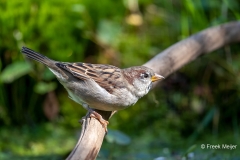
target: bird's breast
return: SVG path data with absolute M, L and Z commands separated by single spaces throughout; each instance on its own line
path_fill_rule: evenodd
M 81 81 L 83 82 L 76 82 L 68 83 L 65 87 L 67 90 L 71 99 L 80 104 L 83 105 L 87 104 L 90 108 L 107 111 L 114 111 L 124 109 L 136 103 L 138 99 L 135 95 L 126 88 L 120 88 L 116 90 L 111 94 L 101 87 L 94 82 L 88 82 Z

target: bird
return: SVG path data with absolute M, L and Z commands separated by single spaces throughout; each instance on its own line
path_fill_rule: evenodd
M 64 87 L 67 91 L 70 99 L 81 105 L 91 113 L 90 117 L 96 118 L 102 125 L 107 132 L 107 127 L 108 121 L 104 120 L 101 115 L 94 111 L 94 109 L 106 111 L 113 111 L 113 112 L 124 109 L 130 106 L 135 104 L 139 99 L 148 93 L 151 88 L 153 83 L 159 80 L 164 79 L 164 77 L 156 73 L 151 69 L 147 67 L 143 66 L 134 66 L 129 68 L 121 69 L 117 67 L 111 65 L 103 64 L 95 64 L 79 62 L 61 62 L 53 60 L 37 52 L 26 47 L 22 47 L 21 51 L 28 59 L 32 59 L 37 61 L 47 66 L 50 70 Z

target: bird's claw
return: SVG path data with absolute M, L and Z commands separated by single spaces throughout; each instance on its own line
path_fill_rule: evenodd
M 108 121 L 104 120 L 100 114 L 95 111 L 90 111 L 90 117 L 93 118 L 97 119 L 102 125 L 104 127 L 106 134 L 108 132 L 107 127 L 107 125 L 110 123 Z

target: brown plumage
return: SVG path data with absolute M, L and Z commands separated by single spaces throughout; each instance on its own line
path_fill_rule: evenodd
M 86 109 L 90 110 L 95 109 L 107 111 L 114 111 L 122 109 L 134 104 L 138 101 L 138 99 L 147 94 L 151 88 L 153 82 L 162 79 L 164 77 L 155 73 L 152 69 L 142 66 L 137 66 L 124 69 L 119 68 L 111 65 L 83 63 L 79 62 L 75 63 L 60 62 L 52 60 L 47 57 L 40 54 L 26 47 L 22 47 L 22 52 L 26 57 L 30 58 L 40 62 L 44 64 L 54 73 L 61 84 L 65 87 L 68 92 L 70 98 L 76 102 L 82 105 Z M 103 122 L 101 118 L 95 113 L 97 112 L 92 112 L 99 120 L 106 127 L 107 122 Z

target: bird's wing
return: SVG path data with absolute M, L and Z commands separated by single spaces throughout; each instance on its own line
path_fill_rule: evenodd
M 74 76 L 82 80 L 85 80 L 92 79 L 100 86 L 110 93 L 113 93 L 113 89 L 117 87 L 124 87 L 122 79 L 121 69 L 118 68 L 114 66 L 109 65 L 93 64 L 86 63 L 82 63 L 78 62 L 80 63 L 57 63 L 56 65 L 70 72 Z

